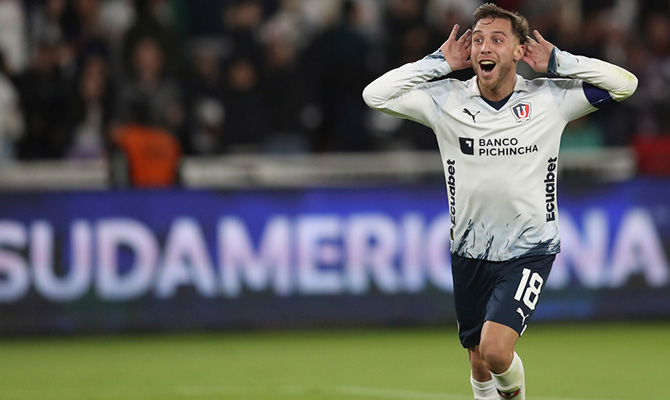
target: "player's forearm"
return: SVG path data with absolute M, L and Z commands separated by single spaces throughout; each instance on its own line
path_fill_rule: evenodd
M 636 76 L 623 68 L 601 60 L 576 55 L 554 48 L 548 69 L 549 73 L 580 79 L 597 87 L 608 91 L 614 100 L 621 101 L 631 96 L 636 90 L 638 83 Z
M 394 114 L 398 113 L 398 103 L 403 102 L 405 108 L 412 103 L 416 103 L 415 107 L 422 107 L 421 102 L 430 100 L 424 95 L 415 93 L 414 89 L 419 85 L 433 79 L 447 75 L 452 71 L 440 50 L 416 62 L 407 64 L 386 73 L 369 84 L 363 91 L 363 98 L 367 105 L 374 109 Z

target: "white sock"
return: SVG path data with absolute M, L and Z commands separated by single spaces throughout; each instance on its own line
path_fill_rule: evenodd
M 492 374 L 494 383 L 497 389 L 500 399 L 506 399 L 525 400 L 525 378 L 523 364 L 519 356 L 514 352 L 514 357 L 509 369 L 501 374 Z
M 497 400 L 499 399 L 497 390 L 494 383 L 492 379 L 488 381 L 484 382 L 480 382 L 475 380 L 471 375 L 470 379 L 474 395 L 474 400 Z

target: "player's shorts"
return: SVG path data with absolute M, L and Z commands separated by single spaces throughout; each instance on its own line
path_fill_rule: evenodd
M 459 338 L 463 347 L 470 348 L 480 343 L 481 331 L 485 321 L 492 321 L 508 326 L 522 335 L 537 305 L 541 291 L 548 277 L 556 255 L 546 255 L 523 257 L 501 262 L 471 259 L 452 254 L 451 258 L 454 287 L 454 298 L 459 330 Z

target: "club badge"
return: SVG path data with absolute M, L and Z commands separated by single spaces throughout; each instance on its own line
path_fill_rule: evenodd
M 515 118 L 518 123 L 525 123 L 531 119 L 531 103 L 520 102 L 511 107 L 511 110 Z

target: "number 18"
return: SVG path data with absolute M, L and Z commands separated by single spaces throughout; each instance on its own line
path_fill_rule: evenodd
M 539 295 L 544 282 L 543 278 L 537 273 L 533 273 L 531 277 L 531 271 L 527 268 L 522 271 L 522 277 L 514 297 L 515 300 L 519 301 L 523 298 L 523 302 L 529 309 L 534 310 L 539 299 Z

